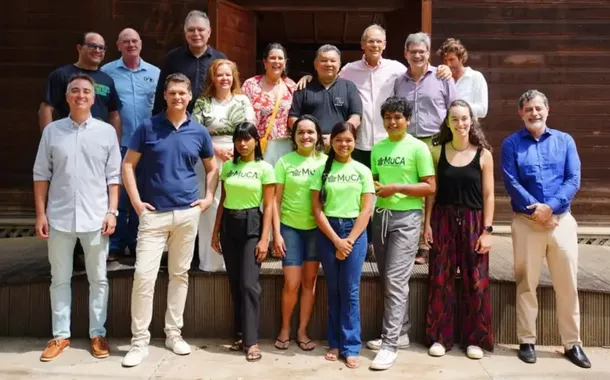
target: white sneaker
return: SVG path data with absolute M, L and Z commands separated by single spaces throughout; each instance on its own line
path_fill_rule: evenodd
M 477 346 L 471 345 L 467 347 L 467 349 L 466 353 L 468 358 L 476 360 L 483 358 L 484 354 L 481 348 Z
M 175 354 L 180 355 L 187 355 L 191 353 L 191 348 L 183 339 L 180 335 L 174 335 L 166 338 L 165 345 L 168 349 L 172 350 Z
M 410 342 L 408 334 L 404 334 L 404 335 L 398 337 L 397 348 L 400 349 L 405 349 L 409 347 L 410 346 Z M 368 341 L 366 345 L 369 349 L 374 350 L 380 350 L 382 345 L 382 340 L 383 339 L 379 338 L 377 339 Z
M 133 345 L 125 356 L 122 361 L 122 365 L 125 367 L 134 367 L 140 364 L 148 355 L 148 346 L 139 346 Z
M 397 358 L 397 353 L 386 349 L 381 349 L 377 354 L 374 359 L 370 366 L 370 369 L 377 370 L 387 370 L 393 365 Z
M 437 357 L 441 357 L 445 355 L 446 351 L 442 344 L 436 342 L 430 347 L 428 352 L 430 356 Z

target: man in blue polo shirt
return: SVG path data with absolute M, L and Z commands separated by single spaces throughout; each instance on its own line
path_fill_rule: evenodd
M 580 186 L 581 165 L 574 139 L 567 133 L 547 127 L 546 123 L 549 112 L 547 96 L 536 90 L 528 90 L 518 100 L 518 112 L 525 126 L 504 140 L 502 147 L 502 168 L 505 187 L 511 199 L 511 204 L 514 214 L 511 227 L 512 233 L 516 287 L 517 334 L 520 345 L 518 357 L 526 363 L 535 363 L 536 323 L 538 308 L 536 292 L 544 259 L 546 259 L 555 291 L 558 326 L 566 357 L 579 367 L 590 368 L 591 363 L 581 348 L 579 302 L 577 285 L 578 257 L 577 224 L 570 211 L 570 205 Z
M 120 115 L 122 123 L 121 154 L 124 159 L 131 138 L 136 128 L 147 118 L 151 117 L 157 82 L 160 71 L 157 67 L 146 62 L 141 58 L 142 42 L 138 33 L 134 29 L 126 28 L 118 36 L 117 47 L 122 57 L 105 65 L 100 70 L 110 76 L 114 81 L 117 93 L 123 106 L 120 111 Z M 118 210 L 117 225 L 115 233 L 111 236 L 109 258 L 115 258 L 123 255 L 127 246 L 133 256 L 135 251 L 138 223 L 138 218 L 129 201 L 124 186 L 121 192 Z
M 132 347 L 123 360 L 123 365 L 127 367 L 138 366 L 147 355 L 150 338 L 149 327 L 152 317 L 154 288 L 164 247 L 167 243 L 169 249 L 168 260 L 169 282 L 165 319 L 166 347 L 179 355 L 191 354 L 190 346 L 180 337 L 188 288 L 188 271 L 193 256 L 195 240 L 201 213 L 207 209 L 213 201 L 218 182 L 218 167 L 215 160 L 210 135 L 204 127 L 191 118 L 186 109 L 193 96 L 189 79 L 184 74 L 171 74 L 166 78 L 164 96 L 167 106 L 166 111 L 147 119 L 135 130 L 123 163 L 123 180 L 131 202 L 140 219 L 131 309 Z M 198 199 L 199 191 L 195 164 L 198 159 L 202 160 L 206 173 L 206 194 L 204 199 Z M 137 186 L 135 176 L 135 168 L 141 161 L 141 172 Z

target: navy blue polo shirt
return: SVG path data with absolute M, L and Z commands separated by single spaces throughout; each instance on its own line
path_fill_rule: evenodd
M 199 189 L 195 166 L 198 160 L 204 158 L 209 158 L 214 156 L 211 138 L 206 128 L 192 118 L 187 113 L 187 119 L 177 130 L 166 117 L 165 111 L 147 119 L 135 130 L 128 148 L 142 154 L 138 166 L 142 170 L 141 175 L 138 179 L 141 200 L 150 204 L 158 211 L 169 211 L 189 208 L 191 203 L 199 199 Z
M 353 82 L 342 78 L 337 78 L 327 90 L 317 79 L 312 80 L 305 88 L 294 93 L 292 105 L 289 117 L 299 117 L 305 114 L 311 114 L 318 120 L 323 134 L 330 134 L 335 124 L 347 121 L 351 115 L 357 115 L 362 116 L 362 101 L 359 94 L 358 89 Z

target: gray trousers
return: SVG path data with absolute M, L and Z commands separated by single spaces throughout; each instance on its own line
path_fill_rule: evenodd
M 395 351 L 397 347 L 398 337 L 407 334 L 411 326 L 409 321 L 408 312 L 409 281 L 413 268 L 415 256 L 417 252 L 423 214 L 422 210 L 396 211 L 377 209 L 373 219 L 374 225 L 374 242 L 378 268 L 383 288 L 384 300 L 384 313 L 382 325 L 382 347 Z

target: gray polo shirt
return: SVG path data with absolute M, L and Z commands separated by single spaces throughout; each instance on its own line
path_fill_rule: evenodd
M 50 227 L 63 232 L 90 232 L 100 230 L 108 207 L 108 185 L 120 183 L 121 154 L 115 130 L 111 125 L 91 117 L 79 126 L 69 117 L 52 122 L 43 130 L 33 170 L 33 181 L 50 181 L 46 213 Z

